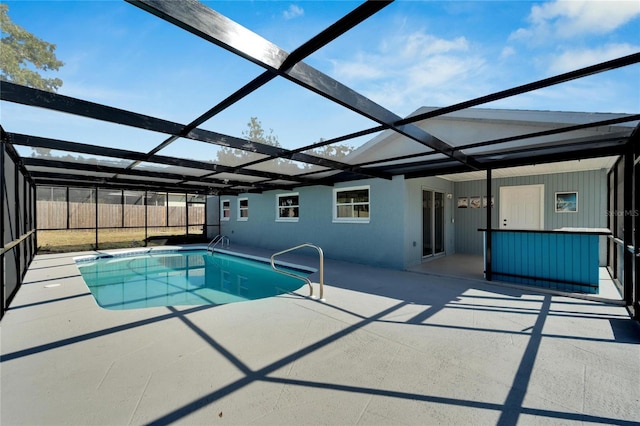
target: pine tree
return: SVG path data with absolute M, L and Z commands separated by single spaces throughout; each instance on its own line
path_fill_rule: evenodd
M 37 70 L 46 71 L 56 71 L 65 64 L 56 58 L 55 53 L 56 45 L 40 39 L 12 21 L 8 15 L 8 6 L 0 3 L 0 29 L 2 36 L 0 40 L 0 81 L 6 81 L 34 88 L 55 92 L 64 83 L 58 78 L 43 78 Z

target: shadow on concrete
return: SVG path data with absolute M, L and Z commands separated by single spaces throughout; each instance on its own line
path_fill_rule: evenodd
M 523 406 L 532 371 L 543 336 L 543 328 L 551 307 L 551 297 L 547 295 L 542 301 L 537 314 L 538 318 L 528 334 L 530 338 L 504 404 L 499 404 L 398 391 L 285 378 L 269 377 L 270 374 L 370 324 L 375 322 L 409 304 L 409 302 L 402 301 L 369 317 L 360 316 L 360 321 L 280 359 L 256 371 L 252 370 L 186 317 L 187 312 L 171 311 L 188 327 L 244 373 L 243 377 L 223 387 L 213 391 L 149 422 L 148 425 L 164 425 L 179 422 L 187 416 L 257 381 L 285 384 L 295 386 L 339 391 L 417 401 L 428 402 L 496 411 L 500 413 L 498 425 L 515 425 L 523 414 L 542 417 L 550 421 L 573 421 L 625 425 L 637 425 L 637 422 L 578 413 L 529 408 Z
M 485 284 L 479 282 L 441 277 L 426 277 L 419 274 L 330 261 L 325 274 L 325 281 L 331 286 L 395 299 L 394 305 L 368 316 L 327 302 L 321 305 L 351 316 L 355 322 L 264 367 L 254 371 L 238 357 L 221 344 L 206 330 L 198 326 L 190 319 L 189 315 L 217 307 L 208 305 L 181 310 L 169 306 L 169 313 L 108 328 L 5 354 L 0 362 L 5 362 L 58 348 L 81 343 L 88 340 L 163 321 L 177 319 L 209 346 L 235 366 L 242 374 L 241 378 L 201 396 L 148 422 L 152 426 L 179 422 L 189 415 L 255 382 L 277 383 L 300 387 L 333 390 L 373 396 L 381 396 L 405 400 L 427 402 L 495 411 L 499 416 L 498 425 L 513 425 L 518 423 L 522 415 L 538 416 L 540 421 L 558 422 L 573 421 L 638 426 L 637 422 L 573 412 L 530 408 L 523 405 L 532 376 L 533 370 L 543 339 L 585 340 L 598 342 L 640 344 L 640 330 L 637 324 L 628 319 L 594 312 L 580 312 L 557 309 L 574 305 L 598 305 L 583 301 L 553 300 L 551 295 Z M 291 364 L 375 322 L 410 326 L 430 327 L 527 336 L 528 340 L 506 397 L 503 404 L 444 397 L 432 394 L 399 391 L 269 376 L 283 367 Z M 456 309 L 462 311 L 506 312 L 536 317 L 534 324 L 519 331 L 505 329 L 430 323 L 424 322 L 445 309 Z M 545 333 L 544 328 L 548 319 L 555 316 L 608 319 L 613 333 L 614 339 Z M 389 315 L 413 304 L 428 306 L 405 321 L 388 320 Z M 11 309 L 21 309 L 88 295 L 79 295 L 19 306 Z M 504 306 L 504 301 L 527 299 L 527 307 Z M 463 303 L 463 298 L 481 300 L 480 304 Z M 302 264 L 314 263 L 307 258 Z M 465 294 L 470 290 L 475 290 L 474 294 Z

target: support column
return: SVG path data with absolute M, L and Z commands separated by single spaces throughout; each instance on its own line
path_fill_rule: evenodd
M 491 255 L 492 245 L 492 205 L 491 201 L 492 193 L 492 182 L 491 169 L 487 169 L 486 174 L 486 181 L 487 189 L 486 187 L 487 199 L 486 222 L 485 249 L 485 279 L 488 281 L 492 281 Z
M 96 185 L 95 190 L 95 247 L 97 251 L 99 248 L 99 239 L 98 226 L 99 226 L 98 222 L 99 218 L 98 197 L 98 188 Z
M 185 193 L 185 214 L 186 232 L 187 237 L 189 234 L 189 206 L 188 193 Z
M 29 183 L 27 179 L 27 172 L 22 165 L 22 171 L 21 176 L 23 188 L 22 189 L 22 198 L 21 202 L 22 210 L 22 217 L 23 217 L 21 229 L 21 236 L 27 234 L 28 230 L 28 214 L 29 206 L 28 191 Z M 22 256 L 24 259 L 24 270 L 21 270 L 21 281 L 26 273 L 27 268 L 29 263 L 28 250 L 29 243 L 29 239 L 25 239 L 21 247 L 22 252 Z
M 167 230 L 169 226 L 169 194 L 167 191 L 165 194 L 165 230 Z
M 37 250 L 38 235 L 37 228 L 37 187 L 33 181 L 31 181 L 31 229 L 34 229 L 33 240 L 32 238 L 33 243 L 31 255 L 32 260 Z
M 4 316 L 6 296 L 5 291 L 5 256 L 4 252 L 5 240 L 5 209 L 6 201 L 5 187 L 6 183 L 5 174 L 6 170 L 5 165 L 5 155 L 6 151 L 5 138 L 5 134 L 2 129 L 0 140 L 0 200 L 2 204 L 0 219 L 0 249 L 2 249 L 0 256 L 0 291 L 1 295 L 0 318 Z
M 66 230 L 70 229 L 70 189 L 68 185 L 65 190 L 66 194 L 66 204 L 67 210 L 66 208 L 67 213 L 66 222 Z
M 126 200 L 125 193 L 124 195 L 125 190 L 121 190 L 121 195 L 120 199 L 121 203 L 121 228 L 124 229 L 125 227 L 125 216 Z
M 640 190 L 640 149 L 636 143 L 636 152 L 634 160 L 633 177 L 634 182 L 633 197 L 634 210 L 633 211 L 633 226 L 635 230 L 635 244 L 634 248 L 635 256 L 634 260 L 635 274 L 633 281 L 634 285 L 634 310 L 634 319 L 640 321 L 640 226 L 638 213 L 640 213 L 640 200 L 637 191 Z
M 144 238 L 145 244 L 145 248 L 148 244 L 148 192 L 146 189 L 144 193 L 145 223 L 145 240 Z
M 633 305 L 634 282 L 633 277 L 633 270 L 634 254 L 629 250 L 633 245 L 633 172 L 634 167 L 633 156 L 633 152 L 629 149 L 624 156 L 623 197 L 623 210 L 624 214 L 623 219 L 623 271 L 624 297 L 627 305 Z
M 21 176 L 20 171 L 20 165 L 17 158 L 13 159 L 14 165 L 14 198 L 15 208 L 14 212 L 15 216 L 14 231 L 13 239 L 14 241 L 18 239 L 22 236 L 21 231 L 21 217 L 20 212 L 21 202 L 20 198 L 21 198 L 19 187 L 20 187 L 20 180 Z M 11 249 L 14 251 L 15 267 L 18 282 L 16 288 L 20 287 L 22 270 L 21 265 L 21 243 Z
M 204 205 L 204 216 L 203 235 L 206 240 L 208 233 L 208 209 L 209 211 L 208 202 L 208 195 L 205 194 L 204 197 L 205 202 Z

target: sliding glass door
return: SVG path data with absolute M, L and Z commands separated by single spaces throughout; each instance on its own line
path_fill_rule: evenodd
M 426 257 L 444 253 L 444 193 L 428 190 L 423 190 L 422 197 L 423 213 L 422 211 L 423 233 L 422 256 Z

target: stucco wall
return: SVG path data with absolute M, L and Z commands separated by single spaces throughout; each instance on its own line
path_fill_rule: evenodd
M 499 187 L 506 186 L 544 184 L 544 229 L 554 229 L 564 227 L 582 227 L 607 228 L 606 207 L 607 187 L 605 170 L 588 171 L 493 179 L 492 184 L 492 192 L 495 200 L 495 204 L 492 215 L 492 227 L 497 228 L 499 224 Z M 477 229 L 486 227 L 486 209 L 463 209 L 455 208 L 455 224 L 456 228 L 455 241 L 456 253 L 483 254 L 483 236 Z M 578 213 L 556 213 L 554 205 L 555 192 L 578 191 Z M 481 181 L 455 182 L 454 202 L 458 197 L 473 196 L 482 196 L 486 194 L 486 180 Z M 605 237 L 601 237 L 601 248 L 600 252 L 601 265 L 604 265 L 606 253 Z
M 277 251 L 304 243 L 311 243 L 322 247 L 325 257 L 348 261 L 400 269 L 404 267 L 404 253 L 405 217 L 402 210 L 405 203 L 404 178 L 398 176 L 392 180 L 370 179 L 339 184 L 334 187 L 326 186 L 303 187 L 293 191 L 270 191 L 259 194 L 246 194 L 235 197 L 221 196 L 221 200 L 231 200 L 231 220 L 221 222 L 221 233 L 230 237 L 232 246 L 234 243 L 272 249 Z M 370 223 L 333 223 L 333 189 L 350 187 L 370 185 Z M 300 213 L 298 222 L 276 222 L 276 195 L 296 191 L 299 195 Z M 249 216 L 247 221 L 237 221 L 238 198 L 247 198 L 249 202 Z
M 220 233 L 219 222 L 220 211 L 219 202 L 219 196 L 206 196 L 206 233 L 207 239 L 211 239 Z

